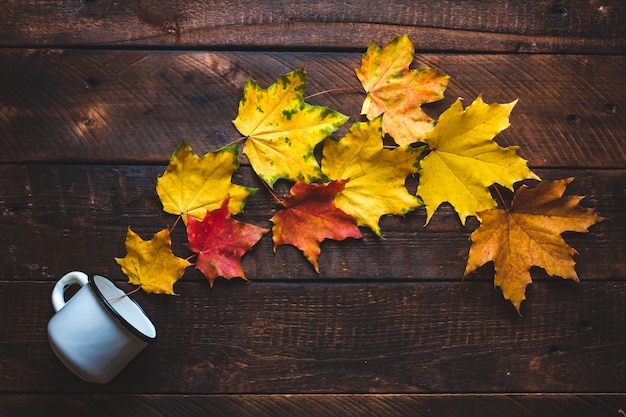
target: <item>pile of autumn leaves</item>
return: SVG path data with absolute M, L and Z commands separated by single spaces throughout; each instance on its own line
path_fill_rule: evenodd
M 572 256 L 575 252 L 560 236 L 565 231 L 583 232 L 601 218 L 578 204 L 582 197 L 562 195 L 571 179 L 540 183 L 534 190 L 521 185 L 510 206 L 499 209 L 488 188 L 496 183 L 511 190 L 516 182 L 539 178 L 516 153 L 517 147 L 501 148 L 492 138 L 509 126 L 509 115 L 516 102 L 505 104 L 485 104 L 480 96 L 464 109 L 459 99 L 435 121 L 423 112 L 420 105 L 442 99 L 449 77 L 432 68 L 410 69 L 415 49 L 408 36 L 399 36 L 382 48 L 372 43 L 355 72 L 367 94 L 361 112 L 368 120 L 354 123 L 345 137 L 338 140 L 330 136 L 349 118 L 331 109 L 304 103 L 306 74 L 299 70 L 283 75 L 265 90 L 250 79 L 245 86 L 234 125 L 245 138 L 243 150 L 256 174 L 272 189 L 278 179 L 294 182 L 289 195 L 278 201 L 282 207 L 271 219 L 274 249 L 288 243 L 298 248 L 318 271 L 319 244 L 325 239 L 361 238 L 359 226 L 367 227 L 380 237 L 379 219 L 384 215 L 402 215 L 425 206 L 427 224 L 444 201 L 453 206 L 464 225 L 468 216 L 476 216 L 482 224 L 471 235 L 472 242 L 465 275 L 491 260 L 495 265 L 495 283 L 518 310 L 530 281 L 530 266 L 541 266 L 551 275 L 577 280 Z M 165 172 L 157 181 L 156 190 L 166 212 L 181 216 L 186 226 L 189 249 L 197 255 L 195 265 L 211 283 L 217 278 L 245 277 L 240 258 L 270 230 L 235 220 L 231 216 L 240 213 L 254 189 L 231 183 L 232 175 L 238 167 L 239 142 L 200 157 L 184 142 L 174 153 Z M 127 256 L 116 259 L 131 284 L 139 285 L 147 292 L 173 294 L 173 285 L 192 263 L 172 254 L 169 228 L 160 231 L 146 242 L 129 228 L 126 240 Z M 416 195 L 409 194 L 404 181 L 411 175 L 420 175 Z M 315 147 L 323 141 L 321 165 L 314 154 Z M 383 146 L 384 135 L 394 138 L 395 146 Z

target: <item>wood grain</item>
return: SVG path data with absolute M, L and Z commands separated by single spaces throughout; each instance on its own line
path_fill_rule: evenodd
M 310 103 L 328 106 L 350 116 L 352 120 L 362 120 L 359 114 L 364 96 L 353 69 L 360 66 L 361 54 L 307 53 L 292 54 L 268 52 L 263 53 L 33 50 L 0 50 L 0 70 L 5 75 L 0 80 L 0 163 L 28 162 L 165 163 L 184 138 L 199 153 L 216 149 L 241 137 L 232 124 L 245 81 L 250 76 L 266 88 L 280 75 L 301 67 L 308 69 L 308 94 L 344 87 L 355 90 L 313 97 Z M 468 106 L 480 93 L 487 103 L 519 101 L 511 117 L 512 126 L 495 138 L 502 146 L 520 145 L 520 153 L 533 167 L 588 167 L 621 168 L 626 166 L 626 79 L 623 75 L 626 56 L 462 55 L 425 55 L 416 56 L 415 67 L 428 66 L 439 69 L 452 77 L 445 100 L 424 107 L 435 118 L 460 96 Z M 348 124 L 335 134 L 339 137 L 347 131 Z
M 79 267 L 91 272 L 120 278 L 120 270 L 113 258 L 125 256 L 124 240 L 128 226 L 147 240 L 156 232 L 173 224 L 175 216 L 164 213 L 155 191 L 156 178 L 164 172 L 164 166 L 0 165 L 0 223 L 9 256 L 0 257 L 0 275 L 1 279 L 30 280 L 57 276 L 72 268 Z M 469 221 L 467 227 L 463 227 L 450 207 L 444 206 L 437 212 L 429 225 L 425 228 L 425 211 L 418 210 L 404 217 L 386 216 L 381 222 L 384 240 L 363 229 L 364 239 L 323 242 L 319 276 L 300 252 L 292 246 L 282 246 L 274 253 L 270 233 L 243 259 L 246 275 L 253 280 L 317 280 L 322 279 L 345 280 L 446 280 L 459 281 L 462 277 L 470 245 L 469 235 L 477 226 L 477 221 Z M 597 224 L 586 234 L 566 233 L 566 241 L 578 250 L 577 270 L 582 280 L 625 279 L 626 259 L 626 192 L 623 185 L 624 170 L 539 170 L 538 174 L 546 180 L 573 177 L 577 179 L 569 186 L 568 194 L 588 196 L 582 203 L 610 220 Z M 261 189 L 248 202 L 244 213 L 238 219 L 271 228 L 270 218 L 278 208 L 248 167 L 242 167 L 234 179 L 237 183 Z M 184 257 L 191 254 L 183 245 L 187 240 L 181 223 L 173 236 L 174 252 Z M 471 279 L 488 280 L 493 279 L 493 268 L 486 267 L 471 275 Z M 190 269 L 186 274 L 189 279 L 204 280 L 199 273 Z M 278 194 L 288 193 L 288 184 L 279 184 Z M 539 279 L 546 277 L 540 270 L 532 274 Z
M 206 282 L 184 282 L 177 286 L 178 296 L 157 296 L 137 293 L 136 297 L 158 328 L 158 338 L 109 385 L 86 384 L 71 374 L 55 357 L 46 339 L 46 324 L 52 314 L 49 299 L 54 280 L 34 282 L 0 282 L 0 353 L 2 367 L 1 392 L 170 394 L 295 393 L 399 393 L 620 392 L 626 383 L 625 355 L 626 282 L 544 282 L 532 284 L 520 318 L 512 306 L 487 282 L 425 283 L 257 283 L 249 284 L 219 281 L 211 289 Z
M 490 417 L 539 417 L 547 415 L 557 417 L 619 416 L 617 412 L 626 402 L 626 394 L 546 394 L 500 395 L 479 394 L 463 395 L 423 395 L 419 394 L 405 395 L 371 394 L 349 395 L 219 395 L 138 395 L 116 394 L 81 394 L 47 395 L 24 394 L 20 395 L 0 395 L 0 406 L 7 416 L 21 416 L 44 415 L 51 417 L 81 417 L 87 415 L 95 417 L 116 415 L 132 417 L 150 415 L 155 417 L 166 416 L 193 415 L 229 417 L 294 417 L 302 415 L 328 417 L 349 415 L 359 417 L 373 416 L 384 417 L 429 417 L 462 415 Z
M 373 40 L 383 44 L 397 34 L 407 33 L 413 37 L 419 50 L 448 51 L 586 53 L 614 53 L 625 50 L 626 5 L 621 0 L 608 0 L 600 3 L 581 0 L 520 2 L 512 0 L 464 1 L 429 0 L 417 2 L 406 0 L 397 0 L 365 6 L 359 3 L 342 1 L 198 1 L 177 2 L 170 0 L 151 1 L 137 0 L 121 2 L 110 0 L 43 2 L 32 0 L 9 0 L 0 5 L 0 45 L 7 46 L 43 45 L 53 47 L 81 46 L 114 47 L 231 48 L 255 50 L 260 47 L 276 50 L 299 48 L 335 49 L 364 48 Z
M 0 9 L 0 416 L 168 416 L 191 415 L 292 417 L 297 416 L 618 416 L 626 407 L 626 185 L 626 1 L 392 0 L 375 4 L 355 1 L 109 0 L 3 0 Z M 359 121 L 363 94 L 354 73 L 369 42 L 384 44 L 400 33 L 410 35 L 417 49 L 414 67 L 431 66 L 452 76 L 445 100 L 424 107 L 435 118 L 460 96 L 466 106 L 481 93 L 486 103 L 519 101 L 511 116 L 511 127 L 495 138 L 503 146 L 520 145 L 519 153 L 544 180 L 576 176 L 567 193 L 588 196 L 582 203 L 608 218 L 586 234 L 566 233 L 563 238 L 580 252 L 575 258 L 581 283 L 552 278 L 534 267 L 521 318 L 493 285 L 493 267 L 486 266 L 461 282 L 475 219 L 464 229 L 449 206 L 442 206 L 426 229 L 424 211 L 381 219 L 384 241 L 365 230 L 362 241 L 323 242 L 319 276 L 295 247 L 283 246 L 274 254 L 269 234 L 244 259 L 244 269 L 253 282 L 218 280 L 212 289 L 201 275 L 191 269 L 175 287 L 178 297 L 135 294 L 157 326 L 160 337 L 109 385 L 92 385 L 75 378 L 55 357 L 47 342 L 46 325 L 53 313 L 49 296 L 56 279 L 73 268 L 107 275 L 125 290 L 131 290 L 113 257 L 125 255 L 124 238 L 128 225 L 146 238 L 175 220 L 163 212 L 153 187 L 173 151 L 185 138 L 199 154 L 218 148 L 241 137 L 232 124 L 244 83 L 250 76 L 264 87 L 286 72 L 304 67 L 308 75 L 307 95 L 338 88 L 354 90 L 317 95 L 306 101 L 336 109 Z M 241 219 L 266 226 L 276 206 L 263 188 L 250 201 Z M 234 182 L 262 188 L 243 155 Z M 183 228 L 174 231 L 174 252 L 185 254 Z M 280 182 L 278 193 L 288 192 L 288 184 Z M 414 191 L 416 178 L 406 183 Z

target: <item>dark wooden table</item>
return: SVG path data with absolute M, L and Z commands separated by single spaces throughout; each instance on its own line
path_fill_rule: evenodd
M 391 1 L 387 2 L 293 1 L 226 1 L 4 0 L 0 7 L 0 416 L 218 415 L 223 416 L 598 416 L 619 417 L 626 404 L 626 6 L 622 0 L 590 1 Z M 544 180 L 576 177 L 567 192 L 587 196 L 582 204 L 611 219 L 594 226 L 588 234 L 567 233 L 564 238 L 575 248 L 579 283 L 548 277 L 537 267 L 520 316 L 493 285 L 493 267 L 487 266 L 462 281 L 474 219 L 463 228 L 451 207 L 441 208 L 426 229 L 424 211 L 382 219 L 383 241 L 365 229 L 363 240 L 323 243 L 319 276 L 296 248 L 284 245 L 274 254 L 269 234 L 244 259 L 244 269 L 252 282 L 218 280 L 212 289 L 198 272 L 190 269 L 174 287 L 179 296 L 135 294 L 158 328 L 159 339 L 108 385 L 89 384 L 75 377 L 56 359 L 47 342 L 46 325 L 53 313 L 49 296 L 55 281 L 71 269 L 106 275 L 127 291 L 132 289 L 113 258 L 125 255 L 124 240 L 128 225 L 146 239 L 173 219 L 162 211 L 154 187 L 170 156 L 184 138 L 199 154 L 218 148 L 240 136 L 232 124 L 245 80 L 250 76 L 264 87 L 291 70 L 306 67 L 309 94 L 341 87 L 361 88 L 353 72 L 371 40 L 383 45 L 398 34 L 409 34 L 416 45 L 415 67 L 432 66 L 452 76 L 445 100 L 425 107 L 435 117 L 460 96 L 468 104 L 481 93 L 487 102 L 519 101 L 511 117 L 512 126 L 495 139 L 502 145 L 520 145 L 520 154 Z M 362 94 L 338 92 L 310 98 L 311 104 L 328 105 L 358 121 Z M 243 219 L 266 227 L 275 207 L 264 188 L 250 200 Z M 244 161 L 235 182 L 256 187 L 261 185 Z

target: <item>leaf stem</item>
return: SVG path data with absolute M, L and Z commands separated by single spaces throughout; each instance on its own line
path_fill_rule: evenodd
M 271 188 L 263 179 L 259 177 L 260 180 L 263 185 L 269 193 L 278 204 L 282 204 L 282 202 L 280 199 L 274 192 Z
M 499 198 L 502 205 L 507 213 L 509 213 L 510 209 L 507 205 L 503 198 L 501 193 L 497 186 L 497 185 L 494 184 L 493 187 L 495 190 Z
M 126 293 L 122 295 L 107 299 L 108 302 L 115 301 L 125 297 L 129 296 L 133 294 L 141 289 L 141 286 L 138 286 L 138 287 L 129 292 Z
M 217 151 L 223 150 L 224 149 L 235 144 L 240 143 L 247 139 L 247 137 L 245 136 L 243 136 L 230 142 L 217 149 Z
M 355 89 L 350 87 L 341 87 L 343 88 L 338 88 L 330 89 L 318 92 L 305 97 L 304 100 L 308 100 L 309 99 L 317 96 L 334 92 L 346 92 L 361 93 L 361 91 Z
M 181 219 L 182 218 L 182 214 L 179 214 L 177 218 L 173 224 L 169 229 L 170 234 L 171 234 L 173 230 Z

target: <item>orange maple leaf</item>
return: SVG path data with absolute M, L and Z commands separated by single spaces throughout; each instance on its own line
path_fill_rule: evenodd
M 274 250 L 281 245 L 290 244 L 301 250 L 319 273 L 318 258 L 321 252 L 319 245 L 324 239 L 343 240 L 350 237 L 355 238 L 361 238 L 361 234 L 355 223 L 354 218 L 336 207 L 334 203 L 335 196 L 342 191 L 347 180 L 332 181 L 326 184 L 307 184 L 304 180 L 300 180 L 290 189 L 290 195 L 286 196 L 282 202 L 285 209 L 279 211 L 272 217 Z
M 531 282 L 530 267 L 537 266 L 542 268 L 550 275 L 580 281 L 574 268 L 575 262 L 571 256 L 578 252 L 569 246 L 560 235 L 566 231 L 587 232 L 589 227 L 605 219 L 596 215 L 592 209 L 583 207 L 578 204 L 585 197 L 579 196 L 563 196 L 564 191 L 573 178 L 540 182 L 536 188 L 530 189 L 523 185 L 515 194 L 509 210 L 491 209 L 478 213 L 483 222 L 470 236 L 472 243 L 464 276 L 491 260 L 494 262 L 495 271 L 494 284 L 502 289 L 505 299 L 510 300 L 519 313 L 521 304 L 525 297 L 525 289 Z
M 362 59 L 362 66 L 356 70 L 356 74 L 367 94 L 361 111 L 370 121 L 383 113 L 383 131 L 393 137 L 396 143 L 400 145 L 407 145 L 422 139 L 426 133 L 433 129 L 433 120 L 422 110 L 421 105 L 442 99 L 449 80 L 448 76 L 434 69 L 422 68 L 413 70 L 409 69 L 414 55 L 414 45 L 407 35 L 397 37 L 382 48 L 373 43 L 369 47 Z
M 220 276 L 229 279 L 236 277 L 246 279 L 241 262 L 241 257 L 257 243 L 268 230 L 264 228 L 232 219 L 228 209 L 229 195 L 227 195 L 220 208 L 211 211 L 207 211 L 203 221 L 199 221 L 192 217 L 188 217 L 187 232 L 189 249 L 199 255 L 195 267 L 202 272 L 212 286 L 215 279 Z

